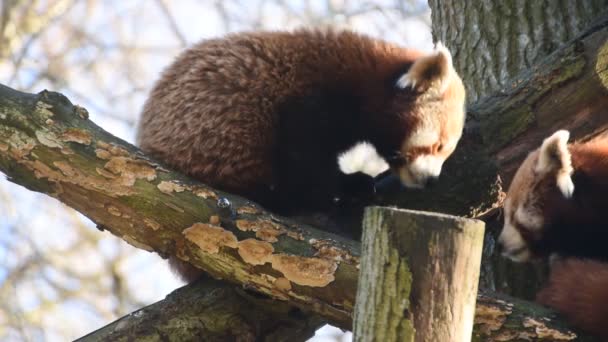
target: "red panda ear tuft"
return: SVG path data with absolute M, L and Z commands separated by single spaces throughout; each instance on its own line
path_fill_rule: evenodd
M 536 170 L 539 173 L 543 175 L 548 174 L 555 175 L 558 188 L 566 198 L 570 198 L 574 191 L 574 185 L 571 178 L 573 171 L 570 152 L 567 145 L 570 134 L 567 130 L 560 130 L 544 140 L 540 149 Z
M 397 87 L 402 89 L 411 88 L 421 92 L 425 92 L 431 89 L 435 89 L 439 94 L 443 94 L 447 88 L 450 74 L 453 68 L 452 61 L 452 57 L 449 51 L 441 42 L 437 42 L 434 51 L 430 54 L 414 61 L 408 72 L 399 77 L 396 83 Z

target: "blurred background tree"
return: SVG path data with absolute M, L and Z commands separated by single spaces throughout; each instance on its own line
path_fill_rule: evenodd
M 0 4 L 0 82 L 22 91 L 37 92 L 46 89 L 58 91 L 89 110 L 93 121 L 120 138 L 133 142 L 138 114 L 149 90 L 161 70 L 185 47 L 202 39 L 219 36 L 229 32 L 258 29 L 289 29 L 305 26 L 331 26 L 349 28 L 410 47 L 431 49 L 430 12 L 426 1 L 416 0 L 174 0 L 2 0 Z M 181 284 L 170 272 L 158 256 L 136 249 L 107 233 L 99 232 L 86 218 L 51 198 L 25 190 L 0 177 L 0 341 L 63 341 L 76 338 L 136 309 L 160 299 Z M 349 340 L 351 336 L 336 329 L 323 329 L 313 341 Z

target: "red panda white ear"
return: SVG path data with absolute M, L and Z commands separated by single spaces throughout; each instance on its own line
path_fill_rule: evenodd
M 397 87 L 404 89 L 410 87 L 419 91 L 425 92 L 431 89 L 436 89 L 440 95 L 444 93 L 447 88 L 449 77 L 453 69 L 451 52 L 440 42 L 437 42 L 434 51 L 430 54 L 416 60 L 407 72 L 398 79 L 396 83 Z
M 574 191 L 574 185 L 571 177 L 573 170 L 570 151 L 568 149 L 567 144 L 570 134 L 567 130 L 560 130 L 544 140 L 541 146 L 537 164 L 536 171 L 541 174 L 556 174 L 557 186 L 566 198 L 570 198 Z

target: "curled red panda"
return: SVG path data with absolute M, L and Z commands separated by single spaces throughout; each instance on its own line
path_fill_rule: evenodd
M 348 31 L 319 31 L 302 30 L 294 32 L 241 33 L 201 42 L 185 51 L 165 70 L 145 103 L 139 126 L 138 142 L 143 150 L 172 167 L 211 186 L 249 198 L 280 214 L 294 216 L 303 211 L 327 211 L 334 203 L 335 194 L 344 192 L 344 174 L 339 170 L 338 155 L 359 142 L 370 142 L 407 187 L 419 188 L 439 176 L 443 162 L 450 156 L 461 136 L 464 123 L 465 91 L 461 80 L 453 68 L 450 52 L 440 44 L 431 54 L 409 49 Z M 184 273 L 188 281 L 195 277 Z
M 531 258 L 552 255 L 558 256 L 552 267 L 549 283 L 539 294 L 538 300 L 564 314 L 574 324 L 580 328 L 608 339 L 608 262 L 608 249 L 606 245 L 608 238 L 608 202 L 605 197 L 608 192 L 608 138 L 601 138 L 590 142 L 568 144 L 569 131 L 558 131 L 544 141 L 539 149 L 531 153 L 517 171 L 509 188 L 504 207 L 505 224 L 499 238 L 504 255 L 516 261 L 525 261 Z

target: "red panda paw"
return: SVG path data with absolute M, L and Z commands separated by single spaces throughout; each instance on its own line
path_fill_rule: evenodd
M 575 326 L 585 331 L 599 336 L 608 340 L 608 263 L 571 258 L 558 261 L 553 265 L 548 285 L 538 293 L 537 301 L 542 304 L 551 307 L 562 314 Z

